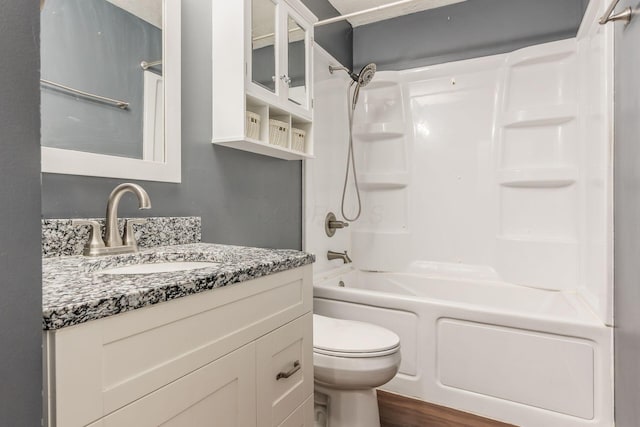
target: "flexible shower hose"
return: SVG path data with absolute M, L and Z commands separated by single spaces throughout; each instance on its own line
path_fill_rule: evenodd
M 341 206 L 342 215 L 345 220 L 351 222 L 355 221 L 360 217 L 362 209 L 362 205 L 357 177 L 354 151 L 353 144 L 353 117 L 359 95 L 360 83 L 355 83 L 356 85 L 353 96 L 353 100 L 351 100 L 351 87 L 353 86 L 354 82 L 351 82 L 351 84 L 347 86 L 347 102 L 349 126 L 349 135 L 348 152 L 346 166 L 345 177 L 342 195 Z M 345 202 L 350 166 L 353 171 L 353 176 L 356 192 L 358 204 L 357 214 L 353 217 L 348 217 L 345 211 Z

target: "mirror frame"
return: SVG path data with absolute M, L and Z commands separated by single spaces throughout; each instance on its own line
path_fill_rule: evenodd
M 46 147 L 41 147 L 41 173 L 47 173 L 77 175 L 179 183 L 181 182 L 181 0 L 163 0 L 163 26 L 162 30 L 163 44 L 163 62 L 165 150 L 165 162 L 157 162 L 71 150 Z

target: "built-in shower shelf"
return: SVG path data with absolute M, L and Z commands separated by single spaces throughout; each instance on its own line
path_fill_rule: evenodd
M 234 140 L 229 140 L 213 141 L 214 144 L 233 148 L 254 153 L 286 160 L 301 160 L 314 158 L 313 155 L 268 143 L 246 137 L 241 137 Z
M 364 190 L 387 190 L 404 188 L 409 184 L 409 175 L 405 172 L 399 172 L 397 173 L 369 173 L 359 174 L 358 179 L 360 187 Z
M 573 184 L 576 182 L 578 174 L 577 168 L 568 166 L 566 167 L 529 168 L 507 169 L 503 169 L 499 171 L 499 183 L 504 186 L 509 187 L 532 188 L 552 188 L 565 187 Z
M 371 123 L 358 125 L 354 126 L 353 133 L 354 138 L 356 138 L 362 141 L 376 141 L 388 139 L 399 138 L 404 136 L 404 124 L 401 122 L 383 122 L 379 123 Z
M 379 89 L 400 88 L 400 80 L 398 72 L 390 71 L 384 71 L 382 72 L 378 72 L 372 81 L 364 88 L 361 90 L 375 90 Z
M 532 107 L 526 109 L 506 112 L 503 117 L 503 126 L 508 128 L 529 127 L 539 126 L 558 125 L 574 120 L 577 116 L 577 106 L 574 104 L 561 104 L 559 105 L 547 105 Z
M 544 245 L 564 245 L 571 246 L 578 245 L 578 241 L 573 238 L 561 236 L 549 236 L 517 234 L 502 234 L 497 236 L 497 240 L 500 242 L 526 243 Z

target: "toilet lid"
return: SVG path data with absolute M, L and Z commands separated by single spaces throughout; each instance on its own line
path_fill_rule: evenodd
M 366 357 L 378 356 L 382 353 L 389 354 L 389 350 L 396 350 L 399 346 L 400 340 L 397 334 L 385 328 L 370 323 L 332 318 L 313 314 L 313 329 L 314 349 L 324 354 L 335 353 L 342 356 L 347 355 Z

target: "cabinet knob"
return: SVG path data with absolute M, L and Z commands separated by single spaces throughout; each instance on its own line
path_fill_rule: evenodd
M 281 77 L 280 75 L 280 79 L 284 82 L 285 82 L 289 87 L 292 81 L 290 77 L 286 75 L 282 75 Z
M 292 369 L 286 372 L 279 372 L 276 377 L 276 380 L 286 379 L 290 377 L 294 374 L 301 369 L 301 365 L 299 361 L 297 360 L 296 360 L 293 365 Z

